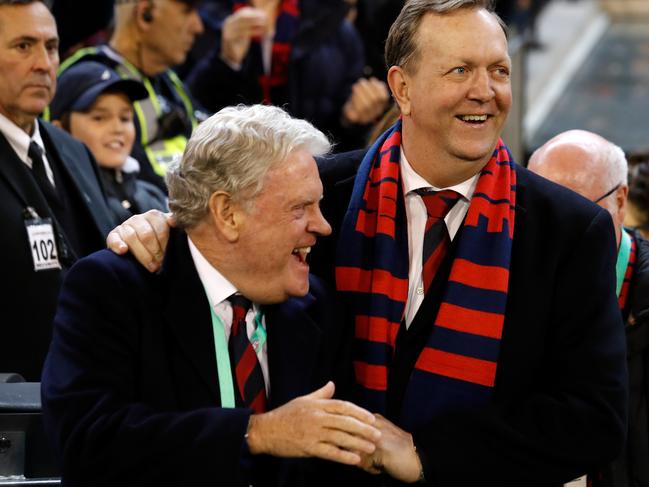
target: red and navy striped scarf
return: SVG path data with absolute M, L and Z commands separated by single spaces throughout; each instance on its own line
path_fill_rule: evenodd
M 514 223 L 516 176 L 513 159 L 505 145 L 500 140 L 491 159 L 482 170 L 458 239 L 457 248 L 439 310 L 426 345 L 417 360 L 404 399 L 402 426 L 411 428 L 446 410 L 481 405 L 489 400 L 494 384 L 506 307 Z M 385 413 L 388 371 L 394 350 L 396 334 L 403 319 L 408 292 L 408 267 L 407 224 L 400 172 L 401 120 L 381 136 L 367 153 L 358 171 L 351 201 L 343 223 L 337 256 L 336 277 L 337 288 L 350 305 L 355 325 L 355 372 L 363 406 L 373 411 Z
M 630 308 L 628 300 L 629 291 L 635 268 L 636 260 L 637 256 L 636 251 L 637 246 L 635 237 L 629 232 L 629 236 L 631 240 L 631 245 L 628 264 L 625 273 L 624 279 L 618 299 L 618 304 L 625 320 L 629 318 Z M 626 230 L 622 229 L 623 233 Z
M 259 77 L 259 83 L 262 90 L 263 104 L 272 104 L 272 90 L 287 85 L 289 76 L 289 63 L 294 41 L 298 31 L 299 25 L 299 9 L 298 0 L 282 0 L 278 8 L 278 15 L 276 19 L 274 40 L 273 38 L 271 65 L 270 73 L 266 74 L 262 67 L 262 73 Z M 249 6 L 249 2 L 234 2 L 233 11 L 236 11 L 244 7 Z M 260 49 L 261 39 L 256 38 L 252 41 L 259 45 Z

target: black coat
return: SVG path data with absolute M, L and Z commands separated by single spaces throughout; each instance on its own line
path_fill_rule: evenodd
M 649 487 L 649 242 L 638 233 L 634 232 L 637 244 L 637 257 L 635 271 L 631 281 L 629 298 L 631 321 L 626 322 L 627 355 L 629 374 L 629 415 L 627 441 L 622 455 L 607 467 L 593 474 L 593 487 Z
M 45 198 L 31 176 L 29 168 L 20 160 L 4 137 L 0 134 L 0 227 L 2 234 L 0 241 L 0 258 L 4 276 L 0 285 L 0 301 L 3 316 L 0 328 L 0 341 L 3 350 L 0 354 L 0 372 L 18 372 L 27 380 L 38 381 L 51 336 L 51 324 L 54 317 L 61 281 L 66 269 L 61 270 L 55 269 L 35 272 L 24 220 L 25 206 L 32 206 L 41 217 L 52 217 L 52 212 Z M 74 205 L 69 214 L 69 219 L 81 245 L 82 254 L 103 248 L 105 237 L 115 224 L 109 212 L 94 159 L 87 148 L 64 132 L 47 123 L 40 121 L 40 132 L 45 144 L 50 164 L 55 165 L 72 189 L 70 196 Z
M 54 327 L 53 341 L 43 373 L 42 389 L 45 426 L 62 458 L 63 486 L 133 485 L 138 487 L 164 485 L 190 486 L 203 485 L 239 486 L 251 474 L 257 486 L 292 486 L 327 485 L 326 477 L 316 474 L 319 462 L 300 460 L 279 460 L 269 457 L 254 457 L 252 474 L 245 465 L 251 463 L 244 439 L 251 410 L 241 408 L 221 409 L 215 350 L 208 300 L 194 265 L 184 232 L 173 230 L 161 273 L 151 274 L 130 256 L 121 257 L 105 250 L 81 260 L 70 270 L 64 285 Z M 319 279 L 311 278 L 309 295 L 265 308 L 270 389 L 269 408 L 277 407 L 300 395 L 307 394 L 333 379 L 342 392 L 352 372 L 347 352 L 350 341 L 329 295 Z
M 610 215 L 604 210 L 572 192 L 517 166 L 515 225 L 507 307 L 492 403 L 488 408 L 440 416 L 426 427 L 412 433 L 431 485 L 449 487 L 484 485 L 493 486 L 556 486 L 575 478 L 615 458 L 623 446 L 627 412 L 627 378 L 624 330 L 615 294 L 615 239 Z M 319 167 L 324 186 L 323 213 L 332 225 L 335 233 L 317 245 L 312 253 L 312 270 L 331 280 L 337 235 L 352 191 L 355 173 L 364 152 L 358 151 L 319 160 Z

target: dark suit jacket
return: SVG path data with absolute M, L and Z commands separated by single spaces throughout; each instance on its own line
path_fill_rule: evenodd
M 607 212 L 574 193 L 535 175 L 521 167 L 517 167 L 516 215 L 507 309 L 492 404 L 489 408 L 446 415 L 434 419 L 427 428 L 412 432 L 423 462 L 427 479 L 439 487 L 473 485 L 551 486 L 568 481 L 615 457 L 622 447 L 626 420 L 626 375 L 624 330 L 615 296 L 615 244 L 612 223 Z M 318 243 L 312 254 L 312 270 L 331 280 L 337 233 L 350 198 L 355 172 L 363 153 L 358 151 L 318 161 L 324 185 L 323 213 L 333 226 L 334 234 Z
M 161 273 L 152 274 L 130 257 L 118 257 L 107 249 L 81 260 L 70 270 L 63 287 L 50 350 L 44 369 L 42 387 L 45 426 L 61 456 L 64 485 L 76 485 L 209 485 L 238 486 L 250 471 L 242 466 L 251 460 L 245 453 L 244 438 L 251 411 L 244 408 L 220 409 L 220 396 L 209 304 L 190 255 L 185 233 L 173 231 Z M 343 338 L 341 322 L 320 280 L 313 278 L 309 295 L 266 308 L 270 386 L 269 408 L 275 407 L 324 385 L 331 378 L 342 388 L 342 376 L 351 377 L 350 361 L 344 359 L 350 338 Z M 317 462 L 253 457 L 255 485 L 317 485 L 317 478 L 309 478 Z
M 20 160 L 4 137 L 0 133 L 0 232 L 0 255 L 3 277 L 0 281 L 0 303 L 3 319 L 0 328 L 0 342 L 3 348 L 0 358 L 0 371 L 21 373 L 27 380 L 38 381 L 51 336 L 51 325 L 55 312 L 57 299 L 63 273 L 60 269 L 35 272 L 23 215 L 25 208 L 31 205 L 41 217 L 50 217 L 52 213 L 45 198 L 34 181 L 27 166 Z M 41 134 L 51 163 L 61 162 L 57 166 L 66 176 L 78 193 L 75 200 L 83 202 L 74 211 L 87 213 L 85 220 L 90 223 L 83 233 L 93 241 L 85 243 L 87 248 L 100 249 L 104 244 L 104 238 L 113 226 L 113 221 L 108 211 L 94 160 L 87 148 L 64 132 L 47 123 L 39 122 Z

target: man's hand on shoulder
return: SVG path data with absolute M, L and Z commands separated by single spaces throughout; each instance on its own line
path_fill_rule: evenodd
M 334 384 L 331 382 L 310 394 L 299 397 L 278 408 L 266 413 L 251 416 L 247 439 L 251 454 L 268 454 L 281 457 L 316 457 L 351 465 L 358 465 L 361 460 L 361 454 L 367 455 L 373 453 L 382 433 L 373 426 L 375 419 L 371 413 L 349 402 L 332 399 L 334 391 Z
M 171 213 L 164 213 L 158 210 L 151 210 L 142 214 L 134 215 L 109 233 L 106 240 L 107 248 L 120 255 L 130 251 L 139 262 L 153 273 L 160 268 L 168 240 L 171 227 L 175 226 L 175 222 Z

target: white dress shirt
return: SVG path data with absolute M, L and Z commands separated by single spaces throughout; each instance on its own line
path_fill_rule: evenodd
M 423 266 L 422 262 L 423 244 L 427 215 L 426 207 L 421 197 L 414 191 L 423 188 L 431 188 L 436 191 L 450 189 L 462 195 L 444 219 L 452 242 L 465 217 L 479 177 L 479 173 L 465 181 L 454 186 L 439 188 L 432 186 L 411 167 L 401 146 L 400 166 L 407 221 L 408 235 L 409 267 L 408 284 L 408 296 L 405 313 L 405 322 L 408 329 L 424 298 L 424 291 L 422 271 Z
M 0 113 L 0 131 L 5 137 L 18 156 L 31 170 L 32 166 L 32 162 L 28 155 L 29 146 L 32 140 L 43 150 L 43 161 L 47 177 L 54 187 L 55 185 L 54 178 L 52 170 L 46 155 L 44 144 L 40 134 L 38 120 L 34 120 L 34 129 L 31 137 L 13 122 Z
M 233 313 L 231 303 L 227 300 L 230 296 L 238 291 L 221 273 L 210 264 L 192 242 L 191 238 L 188 237 L 188 241 L 191 255 L 198 274 L 216 314 L 222 320 L 226 342 L 228 341 L 232 324 Z M 269 393 L 268 361 L 267 346 L 267 342 L 258 352 L 257 356 L 260 363 L 264 380 L 267 397 Z M 255 317 L 260 307 L 254 302 L 252 307 L 246 314 L 247 333 L 249 340 L 255 329 Z M 262 323 L 266 328 L 265 316 L 262 316 Z

